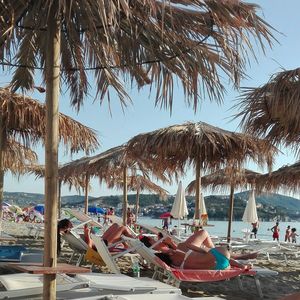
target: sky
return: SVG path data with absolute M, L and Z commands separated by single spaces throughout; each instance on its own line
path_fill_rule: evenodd
M 209 99 L 205 99 L 195 114 L 192 107 L 187 107 L 184 101 L 183 93 L 178 86 L 174 93 L 172 114 L 168 111 L 155 106 L 154 93 L 150 94 L 148 88 L 138 92 L 135 88 L 127 90 L 134 102 L 123 111 L 117 97 L 111 99 L 111 114 L 107 102 L 100 106 L 100 102 L 91 97 L 85 100 L 82 109 L 77 113 L 70 105 L 67 92 L 60 96 L 60 111 L 96 131 L 101 145 L 95 154 L 102 152 L 110 148 L 124 143 L 137 134 L 154 130 L 176 124 L 181 124 L 187 121 L 196 122 L 202 121 L 227 130 L 240 131 L 238 127 L 239 120 L 232 121 L 232 117 L 236 112 L 232 108 L 237 102 L 238 92 L 233 89 L 232 85 L 226 85 L 227 92 L 221 105 L 209 101 Z M 272 49 L 267 49 L 265 55 L 253 45 L 256 50 L 257 62 L 250 56 L 250 64 L 246 69 L 247 78 L 241 82 L 241 87 L 257 87 L 266 83 L 272 74 L 282 71 L 299 67 L 300 39 L 300 20 L 299 16 L 300 6 L 300 0 L 282 0 L 276 1 L 265 0 L 261 1 L 250 1 L 261 6 L 259 14 L 279 32 L 273 32 L 279 43 L 274 43 Z M 34 176 L 25 175 L 18 179 L 7 172 L 4 183 L 4 191 L 9 192 L 44 193 L 44 183 L 42 179 L 36 180 Z M 122 190 L 108 190 L 104 184 L 100 186 L 98 180 L 94 179 L 92 183 L 92 189 L 89 195 L 97 197 L 108 195 L 122 194 Z M 275 161 L 274 170 L 284 165 L 294 163 L 297 159 L 289 149 L 281 149 L 283 153 L 277 156 Z M 64 150 L 60 147 L 59 163 L 65 163 L 83 157 L 85 153 L 80 153 L 72 156 L 64 155 Z M 180 178 L 185 186 L 195 177 L 193 171 L 189 170 L 184 178 Z M 9 82 L 10 74 L 6 72 L 0 76 L 0 86 L 4 86 Z M 44 164 L 44 150 L 41 146 L 35 149 L 38 155 L 40 164 Z M 62 186 L 62 196 L 78 194 L 75 190 L 69 190 L 67 186 Z M 177 187 L 176 183 L 171 186 L 163 185 L 171 195 L 176 193 Z M 44 94 L 27 94 L 34 98 L 44 102 Z M 253 164 L 246 166 L 255 171 L 266 172 Z M 95 86 L 95 82 L 90 78 L 91 87 Z M 40 85 L 37 77 L 36 85 Z

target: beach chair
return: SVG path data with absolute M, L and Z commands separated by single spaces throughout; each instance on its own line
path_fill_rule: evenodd
M 2 285 L 5 289 L 5 291 L 0 291 L 0 299 L 11 299 L 15 298 L 24 299 L 31 299 L 32 296 L 37 296 L 43 294 L 43 276 L 41 275 L 22 273 L 15 273 L 17 274 L 0 275 L 0 281 Z M 63 274 L 59 274 L 61 275 L 57 275 L 57 291 L 65 291 L 70 290 L 76 288 L 83 288 L 88 286 L 88 281 L 78 280 Z
M 76 219 L 81 223 L 73 227 L 73 230 L 82 227 L 86 224 L 90 224 L 89 225 L 101 228 L 103 228 L 102 224 L 94 220 L 89 216 L 84 213 L 73 209 L 65 208 L 64 211 L 69 217 L 70 215 L 70 220 L 75 219 Z
M 130 258 L 132 263 L 134 258 L 138 258 L 141 257 L 137 254 L 131 252 L 134 252 L 135 248 L 133 247 L 128 248 L 118 252 L 111 252 L 109 249 L 114 247 L 116 245 L 110 245 L 108 248 L 100 236 L 92 234 L 91 237 L 96 247 L 99 254 L 111 272 L 115 274 L 119 274 L 121 273 L 119 268 L 116 263 L 116 260 L 120 258 L 125 256 Z M 116 243 L 119 244 L 120 242 Z
M 125 294 L 136 294 L 143 295 L 147 293 L 152 294 L 157 294 L 161 295 L 166 294 L 181 294 L 181 290 L 174 287 L 149 278 L 134 278 L 121 274 L 109 274 L 88 273 L 84 274 L 77 274 L 73 277 L 63 274 L 59 274 L 56 276 L 57 282 L 57 292 L 74 290 L 73 294 L 75 293 L 75 289 L 85 289 L 85 296 L 94 290 L 94 295 Z M 0 291 L 0 299 L 11 299 L 15 298 L 30 299 L 34 296 L 42 295 L 43 276 L 39 274 L 16 273 L 18 274 L 0 275 L 0 281 L 6 291 Z M 61 299 L 66 299 L 63 297 L 58 297 Z
M 214 282 L 227 280 L 236 278 L 238 283 L 239 288 L 243 289 L 242 284 L 240 277 L 243 276 L 250 276 L 254 278 L 255 283 L 259 297 L 263 299 L 263 295 L 260 284 L 259 277 L 267 276 L 271 276 L 278 275 L 278 272 L 273 271 L 268 269 L 260 268 L 253 268 L 249 270 L 243 270 L 239 268 L 234 268 L 223 270 L 199 270 L 193 269 L 189 270 L 170 267 L 157 257 L 152 249 L 147 248 L 142 242 L 136 239 L 132 239 L 124 236 L 124 239 L 130 246 L 135 248 L 136 252 L 140 254 L 145 260 L 153 266 L 154 273 L 152 278 L 161 280 L 165 279 L 168 284 L 172 284 L 178 287 L 180 286 L 181 282 L 199 283 L 200 282 Z
M 0 248 L 0 262 L 42 262 L 43 260 L 43 250 L 35 249 L 29 249 L 23 246 L 15 245 L 1 245 Z
M 71 263 L 73 259 L 77 254 L 78 256 L 76 263 L 76 266 L 80 266 L 81 263 L 89 247 L 85 241 L 80 237 L 81 236 L 74 231 L 72 229 L 69 233 L 62 235 L 62 239 L 66 242 L 67 242 L 69 246 L 73 251 L 71 256 L 69 260 L 69 263 Z

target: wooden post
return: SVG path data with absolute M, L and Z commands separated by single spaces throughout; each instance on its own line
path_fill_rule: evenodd
M 127 221 L 127 209 L 128 205 L 127 194 L 127 169 L 128 168 L 124 167 L 123 172 L 123 225 L 125 225 L 126 227 Z
M 3 209 L 4 189 L 4 175 L 3 156 L 4 147 L 6 140 L 6 133 L 4 129 L 3 119 L 2 118 L 2 113 L 0 116 L 0 233 L 2 229 L 2 227 Z
M 85 196 L 84 209 L 84 213 L 87 214 L 88 214 L 89 197 L 88 193 L 89 181 L 89 175 L 87 171 L 85 179 Z
M 59 102 L 60 80 L 60 23 L 58 11 L 58 0 L 53 1 L 49 12 L 47 28 L 47 41 L 46 64 L 46 130 L 45 153 L 45 229 L 44 250 L 44 266 L 49 267 L 56 267 L 57 263 L 57 221 L 58 177 L 58 142 L 59 132 L 58 128 L 59 124 Z M 52 300 L 56 299 L 56 274 L 45 274 L 43 288 L 43 300 Z
M 136 201 L 135 217 L 135 222 L 136 224 L 138 220 L 139 206 L 139 200 L 140 190 L 141 189 L 137 188 Z
M 201 188 L 201 171 L 200 160 L 198 159 L 196 163 L 196 187 L 195 204 L 195 220 L 199 220 L 200 222 L 200 206 Z
M 234 188 L 233 184 L 231 184 L 230 191 L 230 203 L 229 212 L 228 227 L 227 238 L 227 242 L 229 243 L 231 239 L 231 228 L 233 216 L 234 199 Z
M 60 220 L 61 216 L 61 192 L 62 180 L 59 179 L 58 186 L 58 217 Z

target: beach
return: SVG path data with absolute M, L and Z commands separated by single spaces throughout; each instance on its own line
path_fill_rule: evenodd
M 288 256 L 288 263 L 284 263 L 284 258 L 282 254 L 271 255 L 269 262 L 265 254 L 260 254 L 254 263 L 255 266 L 264 267 L 278 272 L 278 276 L 266 277 L 260 278 L 261 287 L 264 295 L 264 299 L 280 299 L 289 294 L 300 292 L 300 260 L 293 255 Z M 213 283 L 199 283 L 195 284 L 183 283 L 180 287 L 184 296 L 192 297 L 208 297 L 217 296 L 224 299 L 241 300 L 250 300 L 259 298 L 256 290 L 254 278 L 246 276 L 242 276 L 243 292 L 238 287 L 237 280 L 233 280 Z M 31 248 L 43 249 L 43 235 L 36 239 L 28 236 L 30 223 L 18 223 L 3 221 L 2 226 L 4 232 L 15 237 L 17 241 L 2 241 L 2 245 L 9 244 L 20 244 L 26 247 Z M 129 258 L 124 257 L 117 261 L 122 273 L 132 276 L 131 263 Z M 62 252 L 58 260 L 60 262 L 67 262 L 70 257 L 72 252 L 67 245 L 63 247 Z M 149 268 L 141 268 L 141 276 L 151 277 L 153 273 Z M 1 274 L 8 274 L 14 271 L 1 266 Z M 107 268 L 103 267 L 94 269 L 95 272 L 108 272 Z M 91 266 L 87 263 L 83 263 L 83 266 Z

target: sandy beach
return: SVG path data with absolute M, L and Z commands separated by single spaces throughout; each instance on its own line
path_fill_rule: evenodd
M 264 295 L 264 299 L 280 299 L 289 294 L 300 292 L 300 259 L 294 256 L 296 255 L 288 256 L 288 264 L 284 263 L 284 258 L 282 254 L 271 255 L 271 260 L 268 262 L 266 255 L 260 254 L 255 262 L 255 266 L 265 267 L 278 272 L 278 276 L 270 277 L 260 278 L 261 287 Z M 182 293 L 189 297 L 200 297 L 217 296 L 221 298 L 235 300 L 247 300 L 258 299 L 254 279 L 244 276 L 242 279 L 244 290 L 242 291 L 238 288 L 237 281 L 233 280 L 223 282 L 209 283 L 200 283 L 194 284 L 184 283 L 181 285 Z M 37 239 L 28 236 L 29 228 L 32 224 L 22 223 L 21 224 L 3 221 L 2 226 L 4 232 L 15 237 L 17 241 L 2 241 L 2 245 L 9 244 L 22 244 L 29 248 L 43 248 L 43 238 L 42 236 Z M 129 258 L 121 258 L 118 263 L 122 273 L 132 276 L 131 265 Z M 64 246 L 62 253 L 59 258 L 59 262 L 66 262 L 70 258 L 71 250 L 68 246 Z M 141 276 L 152 277 L 152 271 L 148 269 L 141 269 Z M 1 266 L 1 274 L 5 274 L 12 273 L 13 271 Z M 97 268 L 94 272 L 107 272 L 107 268 Z M 90 266 L 84 263 L 83 266 Z

